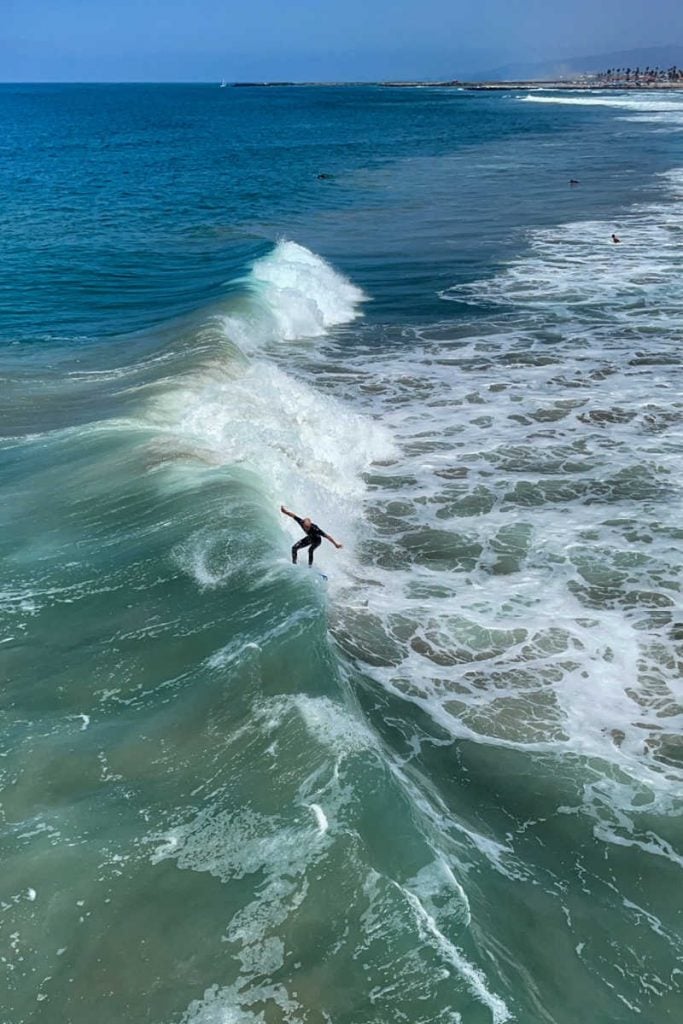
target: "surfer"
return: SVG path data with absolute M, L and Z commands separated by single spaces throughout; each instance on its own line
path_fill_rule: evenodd
M 618 245 L 621 241 L 621 240 L 617 235 L 613 233 L 611 237 L 613 243 Z
M 322 538 L 329 540 L 337 549 L 342 548 L 342 544 L 338 542 L 331 536 L 323 531 L 320 527 L 313 523 L 309 517 L 301 518 L 287 509 L 282 505 L 280 511 L 285 515 L 295 520 L 307 535 L 292 546 L 292 560 L 293 564 L 297 564 L 297 559 L 298 551 L 305 547 L 309 547 L 308 556 L 308 563 L 310 567 L 313 563 L 313 552 L 320 546 Z

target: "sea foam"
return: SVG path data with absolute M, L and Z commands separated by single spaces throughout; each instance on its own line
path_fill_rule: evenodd
M 481 314 L 468 337 L 460 324 L 447 342 L 444 328 L 424 329 L 424 350 L 410 345 L 410 364 L 397 353 L 345 357 L 347 373 L 361 372 L 383 383 L 358 404 L 378 416 L 392 437 L 397 452 L 391 469 L 377 468 L 366 504 L 369 523 L 357 598 L 337 613 L 341 646 L 393 694 L 415 702 L 452 736 L 603 767 L 602 784 L 585 788 L 578 810 L 597 821 L 595 834 L 607 842 L 634 841 L 639 804 L 668 816 L 680 805 L 681 770 L 678 738 L 683 720 L 683 696 L 679 676 L 681 556 L 677 518 L 683 475 L 680 441 L 683 418 L 678 352 L 683 294 L 678 278 L 680 170 L 660 176 L 661 201 L 627 208 L 620 219 L 621 246 L 611 243 L 612 224 L 602 221 L 578 222 L 529 232 L 529 250 L 495 276 L 442 292 L 443 299 L 472 303 Z
M 321 258 L 295 242 L 280 241 L 270 254 L 257 261 L 243 281 L 247 296 L 240 298 L 238 311 L 223 318 L 227 344 L 149 403 L 146 422 L 166 438 L 166 458 L 176 449 L 180 460 L 248 471 L 263 497 L 265 506 L 275 509 L 283 502 L 302 514 L 311 514 L 347 543 L 352 541 L 358 501 L 366 489 L 361 475 L 373 461 L 389 457 L 394 449 L 388 432 L 373 418 L 354 411 L 347 404 L 315 388 L 305 378 L 305 370 L 294 376 L 267 358 L 269 345 L 319 337 L 335 326 L 352 321 L 360 315 L 358 307 L 365 295 Z M 207 584 L 206 561 L 200 553 L 195 560 L 200 584 Z
M 626 93 L 618 93 L 601 91 L 585 95 L 550 95 L 530 94 L 521 98 L 521 102 L 580 107 L 609 107 L 637 116 L 626 118 L 646 122 L 654 122 L 661 121 L 669 131 L 683 125 L 683 99 L 674 94 L 664 94 L 653 95 L 643 91 L 637 91 Z
M 249 351 L 259 344 L 321 337 L 331 328 L 361 317 L 360 304 L 367 299 L 365 294 L 321 257 L 293 241 L 280 240 L 270 253 L 255 262 L 243 282 L 253 300 L 247 315 L 225 317 L 225 331 L 240 347 Z

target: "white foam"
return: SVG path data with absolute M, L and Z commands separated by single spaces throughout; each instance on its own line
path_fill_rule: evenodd
M 406 883 L 406 887 L 419 899 L 422 905 L 436 922 L 443 919 L 451 924 L 455 922 L 462 923 L 468 927 L 471 922 L 471 913 L 469 900 L 463 888 L 454 875 L 452 870 L 443 857 L 439 856 L 438 859 L 426 865 L 410 880 Z
M 503 999 L 489 989 L 484 973 L 469 961 L 463 952 L 443 934 L 432 915 L 426 910 L 418 896 L 403 887 L 399 886 L 413 910 L 420 934 L 424 941 L 434 946 L 441 956 L 454 967 L 456 971 L 466 984 L 473 996 L 489 1010 L 494 1024 L 504 1024 L 513 1017 Z
M 364 528 L 372 545 L 333 621 L 339 642 L 382 686 L 420 706 L 452 736 L 589 762 L 604 784 L 586 790 L 581 812 L 597 819 L 594 832 L 603 842 L 625 843 L 678 864 L 679 854 L 668 841 L 640 835 L 635 824 L 639 807 L 664 816 L 678 813 L 683 776 L 675 738 L 683 728 L 683 687 L 678 670 L 674 629 L 683 572 L 677 511 L 683 494 L 683 380 L 676 360 L 683 326 L 683 282 L 678 271 L 683 220 L 678 204 L 683 173 L 676 169 L 659 177 L 662 201 L 625 210 L 619 221 L 620 247 L 610 241 L 613 224 L 592 220 L 529 233 L 531 253 L 515 260 L 498 276 L 444 293 L 444 298 L 490 306 L 487 321 L 479 316 L 469 338 L 463 325 L 437 325 L 409 346 L 409 359 L 397 350 L 345 354 L 345 377 L 354 387 L 358 406 L 380 418 L 395 443 L 394 465 L 374 472 Z M 483 845 L 480 851 L 499 869 L 514 877 L 519 868 L 506 850 Z
M 353 412 L 347 404 L 329 396 L 262 357 L 265 345 L 320 336 L 335 326 L 355 319 L 365 295 L 321 258 L 293 241 L 280 241 L 271 253 L 256 262 L 243 282 L 248 295 L 237 304 L 239 311 L 225 319 L 224 326 L 231 343 L 197 370 L 181 378 L 180 385 L 150 400 L 144 425 L 154 431 L 160 463 L 175 459 L 185 465 L 230 467 L 248 472 L 262 495 L 264 510 L 270 507 L 292 539 L 301 533 L 278 515 L 280 503 L 313 518 L 345 543 L 352 542 L 357 503 L 365 490 L 361 474 L 376 460 L 389 457 L 393 449 L 388 432 L 373 419 Z M 244 551 L 228 550 L 229 534 L 210 529 L 188 541 L 179 557 L 203 587 L 221 586 L 246 567 Z M 332 551 L 326 542 L 315 558 L 322 562 Z
M 580 573 L 610 573 L 610 563 L 628 560 L 633 549 L 601 525 L 605 519 L 629 518 L 635 513 L 627 498 L 623 503 L 572 505 L 571 519 L 566 512 L 570 499 L 523 508 L 501 507 L 504 496 L 525 479 L 544 482 L 539 470 L 553 452 L 559 472 L 574 459 L 584 473 L 563 478 L 567 485 L 595 484 L 633 467 L 633 444 L 649 443 L 637 424 L 609 427 L 615 443 L 603 453 L 601 427 L 583 429 L 576 416 L 592 408 L 611 410 L 615 403 L 647 407 L 648 380 L 636 375 L 611 374 L 591 382 L 590 405 L 585 398 L 556 425 L 519 424 L 509 416 L 533 413 L 545 406 L 576 399 L 577 390 L 547 383 L 560 372 L 557 365 L 527 368 L 523 365 L 502 375 L 506 390 L 489 394 L 487 368 L 459 379 L 445 368 L 442 381 L 433 365 L 426 365 L 418 390 L 431 381 L 430 431 L 424 405 L 409 418 L 401 401 L 394 417 L 389 394 L 384 422 L 396 429 L 400 445 L 408 448 L 417 433 L 434 451 L 428 460 L 422 451 L 400 457 L 401 470 L 416 481 L 400 493 L 408 518 L 394 525 L 394 543 L 405 529 L 416 531 L 415 518 L 448 536 L 449 530 L 470 536 L 483 555 L 474 557 L 475 571 L 454 576 L 451 567 L 416 563 L 409 570 L 372 568 L 370 575 L 383 581 L 381 612 L 386 634 L 408 637 L 397 641 L 396 665 L 372 669 L 385 686 L 418 703 L 454 735 L 557 754 L 562 750 L 606 760 L 654 789 L 662 811 L 680 784 L 677 769 L 665 769 L 652 755 L 666 715 L 667 732 L 683 726 L 683 714 L 674 710 L 683 697 L 680 681 L 652 649 L 659 636 L 644 631 L 628 608 L 588 608 L 567 589 L 567 583 L 587 585 Z M 479 569 L 493 540 L 516 520 L 529 524 L 529 541 L 516 572 L 490 576 Z M 493 496 L 495 506 L 486 513 L 438 520 L 438 513 L 449 505 L 449 482 L 435 475 L 451 466 L 462 467 L 469 475 L 460 485 L 465 498 L 482 489 Z M 634 568 L 633 590 L 659 588 L 658 577 L 676 579 L 666 538 L 649 542 L 643 569 Z M 601 365 L 600 355 L 581 348 L 563 368 L 568 377 Z M 603 531 L 605 546 L 619 545 L 601 570 L 599 550 L 580 538 L 587 531 Z M 458 423 L 448 457 L 439 458 L 440 437 Z M 499 355 L 513 354 L 519 341 L 501 336 L 494 344 Z M 484 408 L 467 407 L 466 394 L 488 394 Z M 661 510 L 663 530 L 674 526 L 673 507 Z M 506 463 L 514 464 L 515 444 L 522 471 L 505 470 Z M 681 458 L 664 455 L 673 470 L 681 471 Z M 385 383 L 391 393 L 391 369 L 384 364 Z M 470 423 L 485 412 L 486 428 Z M 581 448 L 570 447 L 574 435 Z M 613 793 L 617 803 L 627 794 Z
M 643 92 L 635 92 L 627 94 L 617 94 L 605 92 L 601 94 L 581 95 L 545 95 L 531 94 L 520 98 L 521 102 L 584 107 L 604 106 L 623 110 L 641 112 L 683 112 L 683 100 L 674 95 L 661 94 L 656 96 L 649 95 Z
M 207 990 L 202 999 L 190 1004 L 183 1019 L 194 1024 L 215 1021 L 263 1021 L 263 1015 L 250 1009 L 256 1003 L 272 1004 L 288 1011 L 288 1019 L 295 1019 L 300 1003 L 282 986 L 259 986 L 259 981 L 280 971 L 285 963 L 285 940 L 278 929 L 294 916 L 307 897 L 311 870 L 325 855 L 332 841 L 326 816 L 319 804 L 310 806 L 318 824 L 317 834 L 312 842 L 310 823 L 299 816 L 293 820 L 290 806 L 283 805 L 282 814 L 267 815 L 250 808 L 233 811 L 210 806 L 189 821 L 155 838 L 157 845 L 151 858 L 153 864 L 173 858 L 179 868 L 209 873 L 225 883 L 253 875 L 258 876 L 258 883 L 251 899 L 231 915 L 223 940 L 234 948 L 234 958 L 240 963 L 239 978 L 233 985 Z
M 225 316 L 224 323 L 227 335 L 244 350 L 251 351 L 270 342 L 283 342 L 320 337 L 331 328 L 361 317 L 360 304 L 367 299 L 363 292 L 321 257 L 293 241 L 281 240 L 270 253 L 255 262 L 244 283 L 252 297 L 252 305 L 238 315 Z
M 323 259 L 297 243 L 283 240 L 279 242 L 273 251 L 255 263 L 251 273 L 252 279 L 268 302 L 279 325 L 281 335 L 285 340 L 319 336 L 331 327 L 351 321 L 361 315 L 358 307 L 366 298 L 362 290 L 334 269 Z
M 278 513 L 282 503 L 302 515 L 309 515 L 348 546 L 352 544 L 357 502 L 366 490 L 361 474 L 373 461 L 387 457 L 393 449 L 387 431 L 371 418 L 354 413 L 343 403 L 317 391 L 269 363 L 258 360 L 234 378 L 209 369 L 159 401 L 149 415 L 158 430 L 164 430 L 182 457 L 196 453 L 197 462 L 247 470 L 262 494 L 264 510 L 270 508 L 289 535 L 288 547 L 301 531 Z M 195 548 L 191 560 L 196 578 L 204 586 L 216 586 L 244 568 L 244 552 L 227 550 L 216 529 L 187 543 Z M 326 541 L 315 558 L 323 564 L 333 551 Z
M 386 454 L 391 447 L 381 427 L 351 411 L 338 401 L 328 397 L 290 376 L 274 365 L 259 361 L 250 365 L 244 374 L 229 380 L 218 379 L 209 372 L 172 398 L 170 404 L 178 435 L 210 449 L 220 464 L 244 465 L 261 476 L 272 498 L 288 493 L 291 476 L 308 477 L 311 483 L 340 498 L 355 498 L 364 490 L 358 474 L 369 462 Z
M 188 539 L 177 546 L 173 553 L 177 564 L 192 575 L 202 589 L 212 589 L 224 586 L 249 568 L 249 556 L 244 551 L 234 531 L 208 526 L 193 533 Z M 234 651 L 226 652 L 226 657 L 232 658 Z M 239 643 L 238 650 L 242 650 L 243 644 Z
M 292 878 L 303 876 L 311 856 L 306 827 L 288 824 L 277 816 L 267 816 L 248 809 L 237 812 L 210 810 L 199 813 L 189 824 L 177 827 L 158 837 L 159 844 L 150 857 L 153 864 L 173 858 L 180 868 L 209 873 L 224 881 L 239 879 L 259 871 L 265 871 L 275 881 L 286 876 Z M 280 895 L 270 894 L 267 899 L 280 903 L 285 894 L 274 885 Z
M 683 126 L 683 98 L 675 93 L 660 93 L 655 95 L 640 91 L 623 94 L 616 94 L 610 91 L 591 95 L 544 95 L 530 94 L 519 99 L 524 102 L 591 108 L 589 107 L 607 107 L 624 113 L 624 120 L 657 125 L 664 131 L 680 131 Z
M 338 758 L 364 750 L 373 749 L 376 745 L 375 737 L 359 716 L 352 715 L 350 711 L 342 705 L 325 697 L 312 697 L 302 694 L 298 694 L 286 700 L 285 704 L 296 709 L 312 739 L 327 746 Z
M 342 648 L 364 661 L 380 684 L 423 708 L 452 735 L 544 753 L 594 759 L 623 774 L 624 787 L 608 790 L 615 808 L 630 807 L 635 788 L 648 787 L 655 809 L 669 810 L 680 783 L 680 770 L 653 755 L 681 719 L 681 683 L 656 645 L 668 642 L 665 630 L 643 628 L 638 607 L 597 605 L 589 592 L 629 576 L 619 566 L 636 553 L 630 588 L 655 592 L 663 608 L 677 586 L 668 531 L 676 529 L 675 503 L 657 507 L 657 528 L 644 546 L 605 522 L 636 519 L 644 506 L 620 480 L 635 472 L 645 495 L 683 478 L 675 425 L 667 428 L 669 394 L 658 400 L 657 388 L 671 388 L 672 374 L 630 368 L 634 346 L 650 347 L 654 321 L 659 345 L 677 337 L 683 325 L 683 287 L 676 269 L 681 219 L 670 199 L 681 190 L 680 172 L 661 177 L 664 202 L 627 210 L 619 223 L 620 247 L 609 241 L 615 225 L 594 221 L 530 233 L 531 254 L 516 260 L 499 276 L 444 293 L 443 297 L 491 304 L 493 322 L 473 328 L 471 339 L 411 345 L 410 356 L 345 352 L 345 380 L 378 384 L 366 391 L 356 388 L 356 409 L 340 397 L 334 368 L 329 381 L 317 345 L 298 350 L 298 379 L 266 360 L 208 365 L 154 407 L 149 418 L 186 452 L 195 450 L 212 464 L 247 469 L 274 512 L 281 501 L 349 541 L 363 500 L 369 513 L 362 532 L 383 554 L 358 559 L 353 545 L 343 553 L 345 600 L 334 610 L 333 627 Z M 312 276 L 314 297 L 326 273 L 308 251 L 283 242 L 250 276 L 255 318 L 239 321 L 245 347 L 318 332 L 357 313 L 352 293 L 343 302 L 332 277 L 333 304 L 325 308 L 321 297 L 292 315 Z M 484 837 L 480 851 L 504 873 L 518 871 L 505 848 L 488 848 Z M 392 457 L 385 485 L 380 468 L 370 496 L 362 477 L 365 469 Z M 626 418 L 609 421 L 609 435 L 593 413 L 626 406 Z M 204 586 L 217 578 L 199 555 L 195 575 Z M 311 711 L 316 738 L 325 733 L 318 704 Z M 648 418 L 663 421 L 654 453 Z M 493 571 L 508 546 L 514 567 Z M 584 810 L 591 814 L 604 795 L 590 792 Z M 607 841 L 616 832 L 609 821 L 596 827 Z M 307 793 L 306 806 L 324 806 L 320 793 Z M 338 744 L 336 710 L 328 737 Z M 615 497 L 605 494 L 605 482 L 614 481 Z M 634 840 L 625 823 L 619 841 Z M 556 499 L 542 488 L 561 487 Z
M 319 833 L 323 834 L 327 832 L 329 828 L 329 822 L 325 813 L 320 805 L 315 803 L 309 805 L 309 806 L 315 817 L 318 827 Z
M 181 1018 L 181 1024 L 265 1024 L 266 1018 L 263 1011 L 253 1011 L 247 1008 L 251 1005 L 275 1004 L 285 1020 L 296 1022 L 298 1018 L 293 1015 L 298 1008 L 297 1004 L 291 1000 L 283 986 L 275 985 L 255 985 L 245 986 L 239 982 L 232 985 L 220 987 L 216 984 L 205 991 L 202 999 L 193 1001 Z
M 494 278 L 444 291 L 441 297 L 458 301 L 488 302 L 548 312 L 565 320 L 576 322 L 589 317 L 600 325 L 609 317 L 625 327 L 639 326 L 645 331 L 655 325 L 667 327 L 683 323 L 683 283 L 677 270 L 679 240 L 683 219 L 675 209 L 650 205 L 635 208 L 620 218 L 619 224 L 597 221 L 577 222 L 529 233 L 531 255 L 512 262 L 502 274 Z M 675 179 L 662 179 L 666 190 L 676 186 Z M 612 233 L 618 233 L 620 245 L 612 242 Z

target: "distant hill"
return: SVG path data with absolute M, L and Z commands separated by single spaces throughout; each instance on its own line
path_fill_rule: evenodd
M 574 77 L 581 74 L 597 72 L 616 67 L 639 67 L 643 68 L 647 66 L 666 68 L 672 65 L 683 66 L 683 44 L 640 48 L 588 56 L 533 63 L 510 64 L 494 69 L 480 72 L 472 76 L 472 80 L 504 81 L 539 80 L 551 80 Z

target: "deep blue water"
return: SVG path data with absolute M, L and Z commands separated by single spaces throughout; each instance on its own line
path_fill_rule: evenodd
M 643 192 L 653 172 L 676 163 L 677 137 L 633 130 L 606 133 L 604 109 L 543 106 L 531 112 L 508 95 L 355 88 L 221 89 L 205 86 L 55 86 L 0 87 L 0 113 L 4 130 L 1 158 L 3 257 L 3 338 L 27 340 L 54 335 L 96 337 L 147 328 L 224 297 L 231 280 L 282 233 L 332 253 L 340 266 L 369 289 L 383 316 L 385 295 L 392 318 L 438 313 L 434 285 L 475 277 L 520 247 L 519 229 L 562 222 L 577 213 L 609 217 Z M 572 175 L 590 186 L 578 196 L 565 188 Z M 402 269 L 399 294 L 392 273 L 397 256 Z
M 683 313 L 680 273 L 683 99 L 662 93 L 556 95 L 367 87 L 65 86 L 0 86 L 0 343 L 1 699 L 0 817 L 2 1020 L 176 1024 L 446 1024 L 674 1022 L 680 1002 L 683 733 L 680 500 L 683 453 L 680 341 Z M 315 553 L 330 581 L 288 562 L 299 529 L 277 511 L 284 503 L 345 542 Z

